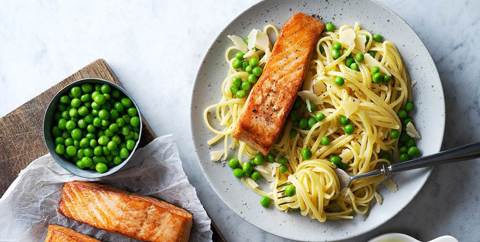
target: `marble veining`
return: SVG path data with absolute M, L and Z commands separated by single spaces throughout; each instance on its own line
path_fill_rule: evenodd
M 92 0 L 56 1 L 44 1 L 28 0 L 24 1 L 4 0 L 0 9 L 0 115 L 4 115 L 74 71 L 97 58 L 105 58 L 138 103 L 157 134 L 173 133 L 179 145 L 185 169 L 209 214 L 220 228 L 228 241 L 287 241 L 262 231 L 249 224 L 227 208 L 208 185 L 195 160 L 194 150 L 189 133 L 189 104 L 192 85 L 198 67 L 209 46 L 221 29 L 240 12 L 254 4 L 257 0 L 204 1 L 144 0 L 136 1 L 116 0 L 96 1 Z M 477 36 L 480 31 L 480 1 L 458 0 L 419 1 L 411 0 L 380 0 L 395 11 L 411 25 L 428 48 L 440 73 L 446 97 L 447 122 L 444 143 L 445 148 L 480 140 L 480 67 L 480 40 Z M 381 227 L 352 241 L 361 241 L 385 232 L 404 232 L 423 240 L 428 240 L 444 234 L 454 235 L 461 241 L 476 241 L 480 236 L 478 228 L 480 210 L 479 195 L 475 192 L 480 189 L 480 165 L 478 160 L 459 164 L 447 165 L 435 169 L 421 193 L 398 215 Z

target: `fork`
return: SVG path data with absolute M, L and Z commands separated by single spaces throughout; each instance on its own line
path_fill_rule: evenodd
M 437 165 L 468 160 L 480 157 L 480 142 L 470 144 L 457 147 L 440 152 L 435 154 L 417 158 L 410 160 L 389 165 L 384 164 L 378 169 L 352 176 L 340 168 L 336 168 L 335 171 L 340 181 L 341 189 L 350 187 L 350 186 L 354 180 L 383 175 L 383 176 L 388 177 L 395 173 L 403 171 L 427 167 Z

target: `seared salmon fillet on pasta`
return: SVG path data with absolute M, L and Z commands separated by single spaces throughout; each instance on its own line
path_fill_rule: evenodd
M 65 183 L 63 187 L 59 208 L 60 212 L 67 217 L 107 231 L 114 232 L 139 240 L 146 241 L 179 242 L 184 242 L 188 241 L 192 224 L 192 215 L 183 209 L 154 198 L 132 194 L 108 186 L 90 182 L 85 182 L 76 181 Z
M 275 43 L 270 57 L 264 69 L 263 73 L 253 88 L 247 100 L 245 107 L 233 132 L 233 137 L 245 142 L 257 150 L 266 155 L 280 133 L 298 92 L 302 85 L 305 74 L 308 70 L 310 59 L 318 39 L 324 28 L 324 24 L 318 20 L 302 13 L 297 13 L 289 19 L 283 27 L 279 37 Z
M 83 234 L 77 232 L 69 228 L 57 225 L 49 225 L 48 228 L 47 236 L 46 237 L 45 242 L 101 242 L 98 240 Z

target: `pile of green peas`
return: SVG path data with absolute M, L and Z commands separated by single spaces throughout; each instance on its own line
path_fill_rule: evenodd
M 371 68 L 371 76 L 373 83 L 380 84 L 387 84 L 392 80 L 392 76 L 391 75 L 387 75 L 380 72 L 380 68 L 377 66 L 375 66 Z
M 411 101 L 407 101 L 403 107 L 397 112 L 398 117 L 402 120 L 403 131 L 401 134 L 399 130 L 394 129 L 390 131 L 390 138 L 395 139 L 399 139 L 399 157 L 400 161 L 405 161 L 421 156 L 421 150 L 417 147 L 415 139 L 411 137 L 405 132 L 405 128 L 408 123 L 413 122 L 409 114 L 414 110 L 414 103 Z
M 140 119 L 138 111 L 131 100 L 113 86 L 106 84 L 97 84 L 86 83 L 69 88 L 68 94 L 61 96 L 55 110 L 52 134 L 55 144 L 55 153 L 71 162 L 81 169 L 93 170 L 100 173 L 105 173 L 111 168 L 123 162 L 133 150 L 139 137 Z
M 288 159 L 284 157 L 277 157 L 271 153 L 266 156 L 258 152 L 250 161 L 242 163 L 236 158 L 232 158 L 228 161 L 228 165 L 232 170 L 233 175 L 238 178 L 249 177 L 255 181 L 259 181 L 262 177 L 260 173 L 253 168 L 258 165 L 263 165 L 267 161 L 272 163 L 275 162 L 279 163 L 280 165 L 279 169 L 280 173 L 284 173 L 288 172 Z M 295 195 L 295 185 L 290 184 L 285 187 L 284 194 L 287 196 L 291 196 Z M 267 196 L 263 196 L 260 201 L 260 204 L 265 207 L 270 207 L 271 199 Z
M 262 67 L 259 66 L 259 58 L 256 56 L 252 56 L 247 61 L 244 57 L 245 53 L 240 51 L 236 53 L 235 57 L 232 61 L 232 68 L 238 71 L 244 71 L 248 73 L 248 76 L 246 80 L 243 80 L 239 77 L 234 77 L 231 84 L 230 89 L 232 96 L 238 98 L 243 98 L 247 97 L 251 90 L 253 86 L 257 81 L 263 71 Z

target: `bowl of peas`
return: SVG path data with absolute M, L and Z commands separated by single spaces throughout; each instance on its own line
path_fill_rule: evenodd
M 61 166 L 73 174 L 87 178 L 96 178 L 110 175 L 121 169 L 130 159 L 138 146 L 142 131 L 142 119 L 137 105 L 124 89 L 117 85 L 101 79 L 90 78 L 77 81 L 67 86 L 57 93 L 50 103 L 45 113 L 44 120 L 44 141 L 51 155 Z

